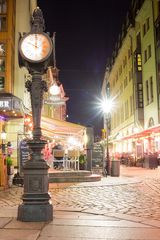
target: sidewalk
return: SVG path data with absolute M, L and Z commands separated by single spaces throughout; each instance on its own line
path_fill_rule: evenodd
M 111 213 L 101 210 L 95 210 L 87 208 L 80 209 L 82 208 L 54 208 L 54 219 L 49 223 L 32 223 L 20 222 L 16 220 L 17 212 L 17 206 L 11 207 L 8 201 L 8 206 L 6 207 L 0 208 L 0 240 L 72 240 L 102 240 L 106 239 L 111 240 L 160 240 L 160 221 L 146 218 L 133 216 L 118 212 Z M 160 178 L 160 169 L 152 170 L 148 169 L 126 168 L 121 168 L 121 177 L 111 177 L 103 178 L 101 182 L 86 183 L 82 183 L 70 186 L 68 187 L 73 190 L 78 188 L 80 193 L 82 188 L 92 188 L 94 193 L 96 188 L 111 187 L 116 187 L 122 185 L 132 185 L 133 189 L 138 184 L 149 178 Z M 107 200 L 104 196 L 104 203 L 107 204 Z M 91 205 L 93 205 L 95 201 L 91 201 Z M 159 204 L 160 200 L 156 203 Z

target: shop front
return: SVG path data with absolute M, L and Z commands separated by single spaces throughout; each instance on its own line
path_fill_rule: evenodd
M 79 159 L 80 155 L 85 155 L 85 149 L 84 151 L 85 143 L 85 138 L 86 130 L 85 126 L 65 121 L 53 119 L 45 117 L 42 117 L 42 121 L 41 124 L 43 136 L 48 140 L 44 150 L 44 156 L 51 168 L 63 170 L 79 170 Z
M 8 183 L 7 178 L 8 178 L 7 173 L 7 167 L 10 165 L 15 163 L 17 159 L 17 153 L 16 149 L 17 145 L 17 130 L 22 131 L 23 129 L 23 119 L 24 111 L 22 101 L 17 97 L 10 93 L 0 93 L 0 137 L 1 141 L 0 146 L 1 146 L 0 151 L 0 186 L 5 187 L 6 187 Z M 11 159 L 8 162 L 7 159 Z
M 131 166 L 139 166 L 147 168 L 154 168 L 158 167 L 159 163 L 160 153 L 160 125 L 157 125 L 142 131 L 123 137 L 118 137 L 118 139 L 114 139 L 112 142 L 113 147 L 112 152 L 113 157 L 118 158 L 120 159 L 122 164 L 125 164 Z

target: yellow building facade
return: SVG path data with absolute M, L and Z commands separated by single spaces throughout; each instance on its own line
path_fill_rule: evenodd
M 110 155 L 116 158 L 131 158 L 135 164 L 139 159 L 143 159 L 147 156 L 159 154 L 160 140 L 160 136 L 159 131 L 160 127 L 159 108 L 159 87 L 158 82 L 160 81 L 158 71 L 158 59 L 160 56 L 157 55 L 158 50 L 159 32 L 159 13 L 160 5 L 159 1 L 146 0 L 142 1 L 132 1 L 130 10 L 126 16 L 126 20 L 122 28 L 122 31 L 117 42 L 110 61 L 106 69 L 105 75 L 102 88 L 102 93 L 103 97 L 107 97 L 107 86 L 109 86 L 110 96 L 113 99 L 114 105 L 110 115 L 111 119 L 111 129 L 109 139 Z M 103 119 L 106 119 L 105 114 Z
M 6 169 L 4 155 L 7 155 L 7 143 L 10 142 L 12 146 L 12 157 L 15 167 L 17 164 L 17 145 L 18 137 L 24 133 L 24 115 L 26 111 L 30 106 L 30 102 L 29 97 L 24 85 L 25 83 L 25 78 L 28 74 L 25 69 L 20 69 L 18 63 L 18 50 L 19 32 L 28 32 L 30 29 L 29 21 L 33 11 L 37 5 L 36 0 L 5 0 L 0 2 L 0 134 L 1 144 L 4 144 L 5 148 L 4 153 L 2 150 L 2 145 L 1 145 L 0 164 L 0 186 L 5 186 L 6 182 Z

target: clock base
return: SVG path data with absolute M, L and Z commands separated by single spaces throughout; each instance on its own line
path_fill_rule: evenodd
M 53 219 L 53 206 L 51 204 L 43 205 L 35 205 L 33 204 L 29 205 L 21 204 L 23 205 L 19 205 L 18 210 L 18 215 L 17 220 L 25 222 L 43 222 L 52 221 Z

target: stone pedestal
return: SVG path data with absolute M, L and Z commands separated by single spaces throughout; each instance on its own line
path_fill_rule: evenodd
M 41 152 L 46 142 L 42 140 L 38 141 L 32 140 L 28 142 L 28 143 L 31 149 L 34 150 L 31 154 L 31 159 L 27 161 L 24 167 L 24 193 L 22 197 L 23 201 L 23 203 L 19 206 L 18 211 L 18 215 L 17 219 L 21 221 L 27 221 L 31 222 L 32 221 L 36 222 L 45 221 L 51 221 L 53 218 L 53 208 L 50 200 L 50 196 L 48 193 L 48 168 L 49 168 L 45 161 L 43 159 Z

